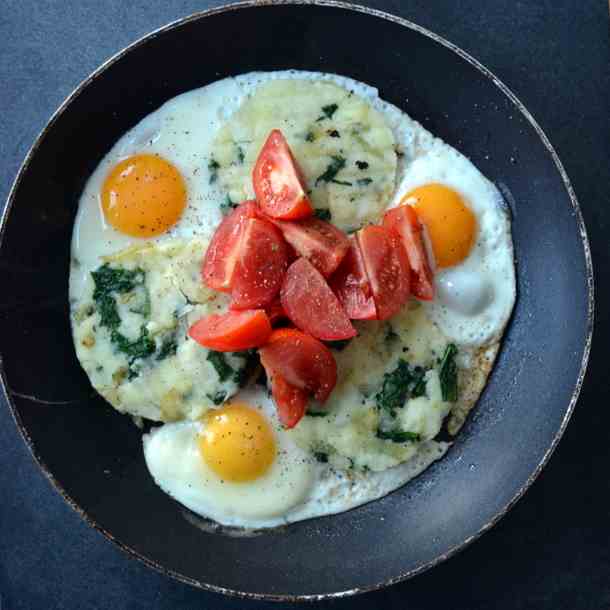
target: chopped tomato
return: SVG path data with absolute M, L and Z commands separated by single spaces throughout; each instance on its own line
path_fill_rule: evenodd
M 203 346 L 216 351 L 229 352 L 244 350 L 258 347 L 266 343 L 272 332 L 271 324 L 264 310 L 249 310 L 247 311 L 231 311 L 224 314 L 212 314 L 201 319 L 192 325 L 188 332 L 189 336 Z
M 277 373 L 289 384 L 307 392 L 320 402 L 325 402 L 336 385 L 337 377 L 337 366 L 332 352 L 318 340 L 296 329 L 278 329 L 273 332 L 268 343 L 259 350 L 261 361 L 269 377 Z
M 319 339 L 331 341 L 355 337 L 356 332 L 340 302 L 328 285 L 321 273 L 305 258 L 301 258 L 290 265 L 284 279 L 280 294 L 282 304 L 287 315 L 296 326 Z
M 206 252 L 202 267 L 202 276 L 205 284 L 212 289 L 224 292 L 230 292 L 239 255 L 239 250 L 241 238 L 245 221 L 251 218 L 256 218 L 259 213 L 256 201 L 246 201 L 240 205 L 227 216 L 223 220 L 215 232 Z
M 312 215 L 313 209 L 307 196 L 302 174 L 282 133 L 276 129 L 271 132 L 258 156 L 253 172 L 253 185 L 257 200 L 263 212 L 272 218 L 285 219 L 295 219 L 304 218 Z
M 265 310 L 272 326 L 274 326 L 278 323 L 288 318 L 279 298 L 275 298 L 270 304 L 266 306 Z
M 270 376 L 271 389 L 273 397 L 277 410 L 279 419 L 285 428 L 293 428 L 301 419 L 305 413 L 308 401 L 308 392 L 290 384 L 278 372 L 272 372 Z
M 398 235 L 406 251 L 412 272 L 411 290 L 416 298 L 423 300 L 433 300 L 435 292 L 434 287 L 432 266 L 430 264 L 423 239 L 423 227 L 414 208 L 409 205 L 402 205 L 386 212 L 383 221 L 383 226 Z
M 251 218 L 244 221 L 243 232 L 239 248 L 238 261 L 235 268 L 231 292 L 232 298 L 231 309 L 251 309 L 265 306 L 270 303 L 279 292 L 285 272 L 288 266 L 288 254 L 287 247 L 278 229 L 269 221 L 256 218 Z
M 410 291 L 410 268 L 406 253 L 395 236 L 382 227 L 372 225 L 360 230 L 356 235 L 357 242 L 361 251 L 365 269 L 370 285 L 377 312 L 377 319 L 384 320 L 396 314 L 408 300 Z
M 349 249 L 349 240 L 346 234 L 328 222 L 315 218 L 309 218 L 299 221 L 275 221 L 285 239 L 296 251 L 299 255 L 308 259 L 325 277 L 329 277 L 338 267 Z
M 329 281 L 330 286 L 335 293 L 350 319 L 358 319 L 371 320 L 376 319 L 377 315 L 375 304 L 360 250 L 356 240 L 351 236 L 350 241 L 350 247 L 342 263 Z

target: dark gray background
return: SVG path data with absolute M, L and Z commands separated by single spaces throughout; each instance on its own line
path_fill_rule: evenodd
M 610 460 L 607 356 L 609 292 L 604 283 L 609 264 L 610 178 L 610 55 L 608 5 L 607 0 L 486 0 L 371 0 L 360 3 L 399 14 L 439 33 L 477 57 L 515 91 L 547 133 L 564 164 L 579 197 L 591 239 L 597 280 L 597 322 L 592 361 L 578 407 L 562 443 L 536 484 L 500 524 L 465 551 L 439 567 L 405 584 L 350 600 L 318 604 L 319 608 L 447 608 L 453 610 L 500 609 L 607 610 L 610 606 Z M 193 608 L 275 608 L 279 605 L 245 602 L 195 590 L 161 576 L 130 559 L 78 518 L 38 471 L 3 402 L 0 406 L 0 610 L 94 608 L 119 610 Z M 16 171 L 33 139 L 65 96 L 102 61 L 138 37 L 176 18 L 221 3 L 212 1 L 72 0 L 0 0 L 0 201 L 3 205 Z

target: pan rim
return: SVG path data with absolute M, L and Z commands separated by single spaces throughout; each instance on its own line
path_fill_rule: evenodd
M 140 37 L 110 57 L 78 84 L 59 106 L 43 127 L 26 154 L 10 189 L 5 207 L 0 218 L 0 246 L 3 240 L 8 217 L 12 209 L 18 188 L 36 152 L 55 123 L 81 93 L 111 66 L 135 49 L 164 33 L 192 22 L 222 13 L 264 6 L 315 6 L 335 8 L 357 12 L 392 22 L 417 32 L 452 51 L 490 80 L 514 105 L 532 127 L 551 157 L 570 199 L 584 251 L 587 293 L 587 327 L 579 373 L 560 427 L 534 470 L 509 501 L 493 517 L 471 536 L 440 555 L 420 566 L 383 581 L 343 591 L 314 594 L 302 594 L 296 595 L 241 591 L 199 581 L 164 567 L 117 539 L 89 516 L 85 510 L 75 502 L 53 475 L 42 458 L 38 454 L 16 408 L 7 382 L 3 359 L 0 353 L 0 383 L 12 416 L 23 439 L 38 466 L 50 483 L 72 509 L 90 526 L 112 542 L 130 558 L 139 561 L 163 575 L 200 589 L 246 599 L 290 602 L 297 601 L 317 601 L 341 598 L 376 590 L 399 583 L 426 571 L 451 557 L 467 547 L 501 520 L 531 486 L 548 462 L 564 433 L 576 405 L 586 373 L 591 348 L 594 322 L 594 276 L 589 241 L 580 206 L 569 178 L 555 150 L 545 133 L 532 115 L 512 91 L 496 75 L 468 53 L 448 40 L 427 29 L 401 17 L 386 12 L 339 0 L 243 0 L 196 12 L 175 20 Z

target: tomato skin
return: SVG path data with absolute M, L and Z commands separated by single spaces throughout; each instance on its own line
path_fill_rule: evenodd
M 290 384 L 312 395 L 320 402 L 325 402 L 336 385 L 337 377 L 337 368 L 335 359 L 329 348 L 314 338 L 296 329 L 278 329 L 272 333 L 266 345 L 259 349 L 262 364 L 267 372 L 268 376 L 278 373 Z
M 240 243 L 244 225 L 247 220 L 259 216 L 260 212 L 255 201 L 246 201 L 240 205 L 227 216 L 223 220 L 216 230 L 206 252 L 202 266 L 202 279 L 208 287 L 221 292 L 231 292 L 234 275 L 238 260 Z
M 360 230 L 356 235 L 356 239 L 361 252 L 365 268 L 375 303 L 378 320 L 385 320 L 395 315 L 408 300 L 410 293 L 410 276 L 411 272 L 406 253 L 395 236 L 382 227 L 372 225 Z
M 235 268 L 231 293 L 232 298 L 231 309 L 241 310 L 259 308 L 268 305 L 276 296 L 280 289 L 284 275 L 288 266 L 288 250 L 280 232 L 273 224 L 265 220 L 256 218 L 251 218 L 244 221 L 239 249 L 238 260 Z
M 385 213 L 383 220 L 383 226 L 397 235 L 407 254 L 412 272 L 411 290 L 416 298 L 428 301 L 434 300 L 435 292 L 432 266 L 429 261 L 426 248 L 423 239 L 423 227 L 415 210 L 412 206 L 405 204 L 392 209 Z
M 330 286 L 336 295 L 350 319 L 373 320 L 377 318 L 377 313 L 374 300 L 358 244 L 353 235 L 350 239 L 350 248 L 341 264 L 329 281 Z
M 308 396 L 307 392 L 297 387 L 290 384 L 277 372 L 270 372 L 269 377 L 273 399 L 276 405 L 279 420 L 286 429 L 293 428 L 302 418 L 306 411 L 308 400 Z
M 253 185 L 258 203 L 262 211 L 271 218 L 282 219 L 296 219 L 310 217 L 313 213 L 313 208 L 307 196 L 302 173 L 290 149 L 286 140 L 280 130 L 275 129 L 269 135 L 259 154 L 253 170 Z
M 290 319 L 297 327 L 318 339 L 330 341 L 355 337 L 356 332 L 340 302 L 328 285 L 321 273 L 305 258 L 301 258 L 290 265 L 286 273 L 280 293 L 281 303 L 286 313 Z
M 229 352 L 255 348 L 265 344 L 271 335 L 272 331 L 271 325 L 264 310 L 248 310 L 246 311 L 230 311 L 224 314 L 213 314 L 200 319 L 191 326 L 188 332 L 189 336 L 203 346 L 216 351 Z
M 320 219 L 312 217 L 299 221 L 275 221 L 276 226 L 280 229 L 285 239 L 299 255 L 306 258 L 326 277 L 331 276 L 339 266 L 350 247 L 348 236 L 339 229 L 330 223 Z

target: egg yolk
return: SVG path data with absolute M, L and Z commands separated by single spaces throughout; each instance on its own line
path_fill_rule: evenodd
M 273 431 L 269 423 L 260 412 L 247 405 L 234 403 L 209 412 L 206 417 L 203 430 L 199 433 L 198 442 L 199 451 L 206 464 L 224 480 L 232 482 L 243 482 L 252 481 L 264 475 L 275 460 L 277 450 Z
M 186 204 L 186 187 L 180 172 L 170 163 L 157 155 L 141 154 L 132 156 L 118 163 L 107 176 L 104 182 L 101 195 L 103 212 L 107 221 L 120 232 L 134 237 L 148 238 L 164 233 L 180 218 Z
M 477 223 L 474 214 L 465 204 L 461 196 L 451 188 L 437 183 L 430 183 L 414 189 L 403 198 L 403 202 L 414 205 L 420 219 L 425 225 L 429 235 L 437 267 L 449 267 L 459 264 L 467 257 L 475 242 L 477 229 Z

